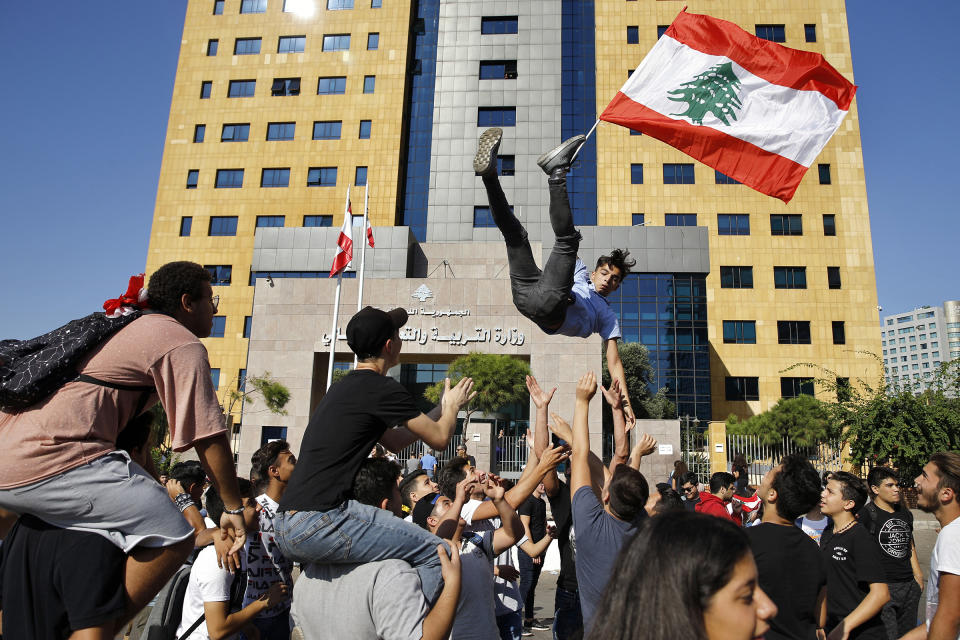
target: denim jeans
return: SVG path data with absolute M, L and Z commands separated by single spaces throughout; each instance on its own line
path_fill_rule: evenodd
M 486 189 L 493 219 L 505 238 L 513 301 L 519 312 L 547 330 L 556 329 L 562 324 L 566 309 L 574 301 L 570 294 L 581 236 L 575 229 L 567 192 L 565 177 L 551 177 L 548 182 L 550 193 L 550 220 L 555 236 L 555 244 L 542 270 L 538 267 L 528 240 L 527 233 L 512 211 L 496 175 L 484 175 L 482 179 Z
M 291 634 L 290 613 L 289 609 L 284 612 L 270 617 L 257 617 L 253 619 L 253 623 L 260 634 L 260 640 L 289 640 Z
M 510 613 L 501 615 L 496 617 L 500 640 L 521 640 L 522 634 L 522 616 L 520 611 Z
M 436 546 L 442 542 L 440 538 L 414 524 L 406 522 L 387 511 L 350 500 L 328 511 L 278 512 L 275 522 L 275 534 L 277 545 L 287 558 L 302 563 L 341 564 L 364 563 L 390 559 L 404 560 L 418 571 L 423 592 L 429 604 L 435 601 L 442 587 L 441 565 Z
M 520 578 L 520 591 L 521 601 L 524 606 L 524 619 L 529 620 L 534 619 L 535 591 L 542 568 L 542 564 L 534 564 L 533 559 L 528 555 L 522 549 L 518 549 L 518 559 Z
M 555 612 L 553 626 L 553 640 L 580 640 L 583 636 L 583 624 L 579 593 L 575 591 L 570 591 L 557 587 L 555 594 Z

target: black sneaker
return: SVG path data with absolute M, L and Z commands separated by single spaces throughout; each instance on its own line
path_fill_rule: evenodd
M 568 139 L 553 149 L 544 153 L 538 158 L 537 163 L 547 175 L 551 175 L 554 169 L 559 168 L 570 167 L 572 157 L 587 138 L 583 135 L 578 135 Z
M 528 637 L 533 635 L 532 627 L 528 622 L 524 622 L 522 626 L 522 637 Z
M 497 152 L 503 133 L 502 128 L 489 128 L 481 134 L 478 143 L 478 148 L 473 165 L 476 174 L 481 175 L 492 173 L 496 174 L 496 164 Z
M 552 626 L 540 620 L 535 618 L 530 625 L 532 630 L 550 630 Z

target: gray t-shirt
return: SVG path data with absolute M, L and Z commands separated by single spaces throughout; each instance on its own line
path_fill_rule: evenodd
M 391 559 L 363 564 L 306 564 L 294 587 L 292 616 L 307 640 L 326 638 L 345 638 L 377 640 L 419 640 L 422 636 L 422 623 L 428 611 L 417 572 L 404 561 Z
M 590 630 L 595 611 L 599 605 L 606 585 L 612 575 L 617 557 L 623 544 L 636 531 L 636 523 L 628 523 L 613 517 L 606 512 L 597 496 L 588 485 L 578 489 L 572 500 L 573 527 L 576 538 L 576 571 L 585 633 Z

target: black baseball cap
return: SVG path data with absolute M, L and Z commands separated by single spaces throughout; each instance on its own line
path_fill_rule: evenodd
M 433 511 L 436 503 L 440 497 L 440 493 L 430 493 L 419 499 L 412 511 L 412 518 L 413 522 L 424 529 L 430 530 L 427 521 Z
M 346 329 L 347 342 L 353 352 L 361 359 L 378 356 L 387 340 L 393 336 L 395 332 L 407 322 L 409 314 L 402 308 L 396 308 L 390 311 L 384 311 L 371 306 L 367 306 L 355 314 L 350 320 Z

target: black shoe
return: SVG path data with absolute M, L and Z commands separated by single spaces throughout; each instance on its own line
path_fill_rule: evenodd
M 493 173 L 496 174 L 496 165 L 497 152 L 503 133 L 502 128 L 489 128 L 481 134 L 478 143 L 478 148 L 473 165 L 476 174 L 481 175 Z
M 531 624 L 531 629 L 536 630 L 550 630 L 552 626 L 540 620 L 535 618 Z
M 583 135 L 577 135 L 565 141 L 553 149 L 544 153 L 538 158 L 537 163 L 549 177 L 556 168 L 569 168 L 571 160 L 576 152 L 587 138 Z

